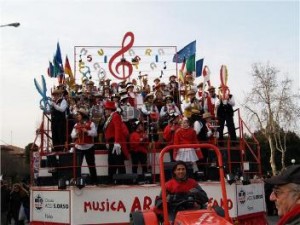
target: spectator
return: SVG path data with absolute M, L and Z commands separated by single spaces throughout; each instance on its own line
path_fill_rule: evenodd
M 265 178 L 265 183 L 273 185 L 273 190 L 270 196 L 270 200 L 275 202 L 276 207 L 278 211 L 278 215 L 281 217 L 277 225 L 296 225 L 300 224 L 300 165 L 293 165 L 284 169 L 279 175 L 266 179 Z
M 275 205 L 274 201 L 271 201 L 269 196 L 271 195 L 273 191 L 272 187 L 274 186 L 268 183 L 265 183 L 264 187 L 265 191 L 265 199 L 267 210 L 267 215 L 269 216 L 273 216 L 275 213 L 276 208 Z M 269 172 L 268 173 L 266 177 L 266 179 L 272 178 L 271 177 L 271 176 Z
M 10 194 L 10 190 L 6 181 L 5 180 L 1 180 L 1 224 L 3 225 L 7 225 L 8 223 L 7 219 L 8 213 L 9 204 Z
M 24 225 L 24 222 L 29 220 L 28 219 L 30 218 L 26 218 L 26 215 L 24 209 L 25 207 L 29 208 L 29 193 L 25 190 L 21 184 L 17 183 L 13 185 L 13 189 L 11 193 L 10 194 L 9 206 L 8 215 L 9 221 L 7 222 L 11 223 L 12 218 L 13 219 L 15 224 L 18 225 Z

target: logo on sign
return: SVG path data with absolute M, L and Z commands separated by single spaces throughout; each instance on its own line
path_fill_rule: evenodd
M 41 194 L 37 194 L 34 199 L 34 209 L 39 212 L 42 211 L 42 210 L 44 206 L 44 202 L 43 198 Z
M 246 200 L 246 192 L 244 190 L 240 190 L 240 192 L 238 194 L 238 201 L 242 204 L 244 204 Z

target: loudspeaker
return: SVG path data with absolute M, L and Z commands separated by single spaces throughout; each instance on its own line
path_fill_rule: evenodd
M 138 175 L 136 174 L 114 174 L 113 177 L 114 182 L 117 184 L 135 184 L 137 183 Z
M 220 178 L 219 173 L 219 168 L 215 167 L 209 167 L 207 171 L 207 179 L 213 181 L 219 181 Z
M 73 178 L 73 153 L 65 153 L 67 154 L 63 154 L 59 155 L 59 168 L 57 170 L 57 175 L 58 179 L 63 178 L 67 180 L 69 180 Z

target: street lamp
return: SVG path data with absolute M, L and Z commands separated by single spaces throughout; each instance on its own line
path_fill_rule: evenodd
M 292 159 L 291 162 L 293 165 L 295 164 L 296 160 L 294 159 Z
M 8 27 L 6 26 L 19 27 L 20 25 L 20 23 L 16 22 L 17 23 L 12 23 L 8 24 L 0 25 L 0 27 Z

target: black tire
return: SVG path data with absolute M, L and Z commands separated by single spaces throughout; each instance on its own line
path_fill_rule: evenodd
M 130 216 L 130 225 L 145 225 L 144 217 L 143 216 L 142 212 L 138 211 L 131 213 Z

